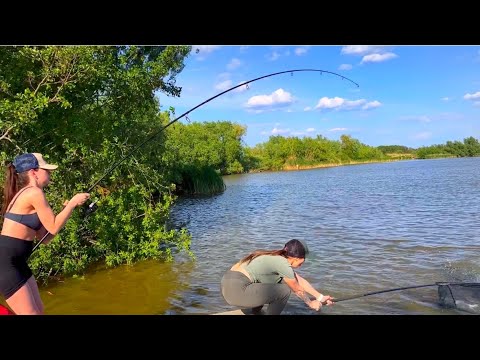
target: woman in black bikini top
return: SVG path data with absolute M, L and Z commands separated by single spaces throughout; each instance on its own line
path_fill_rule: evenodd
M 59 214 L 55 215 L 48 203 L 43 189 L 50 182 L 50 171 L 56 169 L 57 165 L 48 164 L 40 153 L 26 153 L 16 157 L 12 163 L 8 165 L 4 191 L 4 202 L 1 213 L 4 217 L 3 225 L 0 236 L 0 292 L 4 297 L 9 307 L 17 314 L 43 314 L 44 309 L 36 281 L 27 263 L 33 248 L 33 240 L 42 238 L 48 231 L 50 234 L 43 243 L 48 243 L 66 223 L 75 208 L 83 204 L 89 197 L 89 193 L 78 193 L 70 200 L 64 204 L 64 208 Z

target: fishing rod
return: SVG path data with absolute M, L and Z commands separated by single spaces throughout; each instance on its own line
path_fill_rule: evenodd
M 168 123 L 136 146 L 108 169 L 103 176 L 102 176 L 85 192 L 90 193 L 100 182 L 102 180 L 115 169 L 132 154 L 142 146 L 156 137 L 163 131 L 170 126 L 196 109 L 220 96 L 237 88 L 244 86 L 248 88 L 247 84 L 269 77 L 287 73 L 302 72 L 319 72 L 321 76 L 324 73 L 331 74 L 339 77 L 343 80 L 347 80 L 359 87 L 359 84 L 348 78 L 337 73 L 319 69 L 292 69 L 273 73 L 262 76 L 243 82 L 216 95 L 211 97 L 185 112 L 184 113 Z M 32 250 L 33 253 L 50 233 L 48 231 L 39 241 Z M 88 205 L 86 212 L 87 215 L 93 212 L 96 200 Z
M 334 303 L 342 301 L 350 300 L 373 295 L 390 292 L 398 291 L 402 290 L 419 288 L 436 286 L 447 285 L 463 285 L 468 284 L 470 283 L 454 282 L 436 282 L 436 283 L 420 285 L 403 287 L 396 288 L 378 291 L 355 295 L 349 297 L 339 298 L 338 299 L 334 298 L 330 300 Z M 326 302 L 322 302 L 323 305 L 326 305 Z

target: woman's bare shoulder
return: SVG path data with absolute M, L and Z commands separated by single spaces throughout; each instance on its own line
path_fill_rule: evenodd
M 35 186 L 33 186 L 28 188 L 24 191 L 26 195 L 32 196 L 43 196 L 45 195 L 43 190 L 39 187 Z
M 25 193 L 23 197 L 24 201 L 32 203 L 35 202 L 41 201 L 45 201 L 46 197 L 44 192 L 41 188 L 34 186 L 32 187 L 27 189 L 23 192 Z

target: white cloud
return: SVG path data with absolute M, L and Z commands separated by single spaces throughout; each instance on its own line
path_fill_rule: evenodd
M 304 111 L 310 111 L 313 109 L 309 106 L 308 106 L 304 108 Z
M 319 101 L 315 108 L 318 109 L 331 109 L 339 107 L 343 105 L 345 101 L 343 98 L 337 97 L 334 98 L 322 97 Z
M 290 132 L 290 129 L 283 129 L 275 127 L 274 128 L 273 130 L 272 128 L 271 134 L 275 135 L 282 134 L 286 134 Z
M 382 105 L 379 101 L 375 100 L 370 102 L 364 99 L 354 100 L 349 100 L 338 97 L 330 98 L 326 97 L 322 97 L 318 102 L 314 109 L 325 109 L 332 110 L 332 109 L 341 111 L 342 110 L 357 110 L 359 109 L 364 110 L 373 109 L 378 107 Z
M 245 91 L 248 90 L 248 84 L 247 84 L 243 86 L 241 86 L 233 90 L 233 92 L 235 92 L 240 93 Z M 247 81 L 242 81 L 237 84 L 238 85 L 245 83 Z
M 230 80 L 225 80 L 225 81 L 218 83 L 215 85 L 215 89 L 218 90 L 222 91 L 226 90 L 232 86 L 232 81 Z
M 399 56 L 391 51 L 392 47 L 390 46 L 378 46 L 360 45 L 342 46 L 341 54 L 349 55 L 362 56 L 360 64 L 369 63 L 376 63 L 386 61 L 397 57 Z M 339 69 L 342 70 L 350 70 L 346 68 L 342 68 L 344 65 L 347 66 L 350 64 L 342 64 Z
M 234 58 L 229 62 L 231 63 L 227 64 L 227 69 L 229 70 L 233 70 L 239 67 L 242 63 L 239 59 L 235 58 Z
M 271 54 L 267 55 L 267 59 L 270 61 L 274 61 L 278 59 L 280 56 L 281 55 L 277 52 L 275 51 L 274 50 Z
M 306 132 L 314 132 L 315 130 L 315 128 L 308 128 L 307 127 Z
M 344 46 L 341 51 L 341 54 L 352 55 L 364 55 L 372 53 L 382 53 L 387 51 L 388 47 L 384 46 L 380 46 L 360 45 L 351 45 L 349 46 Z
M 246 51 L 250 46 L 240 46 L 240 49 L 239 49 L 242 53 Z
M 331 128 L 333 129 L 329 129 L 328 131 L 333 132 L 343 131 L 347 131 L 349 129 L 345 128 Z
M 304 47 L 299 47 L 295 48 L 295 55 L 300 56 L 304 55 L 308 52 L 309 48 L 308 46 L 302 46 Z
M 280 88 L 275 91 L 269 95 L 260 95 L 254 96 L 249 99 L 245 105 L 245 107 L 250 109 L 257 110 L 262 110 L 275 107 L 281 106 L 285 106 L 290 104 L 293 102 L 293 98 L 291 94 L 287 92 Z
M 441 100 L 446 102 L 452 99 L 448 97 L 444 97 L 442 98 L 441 99 Z
M 225 73 L 220 73 L 217 77 L 217 82 L 214 86 L 215 89 L 220 91 L 224 91 L 232 87 L 234 87 L 233 82 L 230 78 L 231 73 L 227 72 L 223 72 Z M 241 86 L 233 90 L 233 92 L 238 93 L 245 92 L 248 88 L 248 84 Z M 244 81 L 239 82 L 235 85 L 240 85 L 246 82 L 246 80 Z
M 387 52 L 389 53 L 380 54 L 376 53 L 363 56 L 361 63 L 376 62 L 381 62 L 389 60 L 397 57 L 399 56 L 391 52 Z
M 362 109 L 365 110 L 376 108 L 382 105 L 381 104 L 379 101 L 375 100 L 376 101 L 369 102 L 362 106 Z
M 473 94 L 468 93 L 464 95 L 464 99 L 469 100 L 475 100 L 480 99 L 480 91 L 477 92 Z
M 352 110 L 357 108 L 362 107 L 366 105 L 366 100 L 364 99 L 361 99 L 357 100 L 345 100 L 342 106 L 345 110 Z
M 352 65 L 350 64 L 342 64 L 339 66 L 339 70 L 350 70 L 352 69 Z

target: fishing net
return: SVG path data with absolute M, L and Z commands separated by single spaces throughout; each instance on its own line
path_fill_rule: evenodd
M 448 309 L 456 309 L 475 314 L 480 314 L 480 283 L 435 282 L 437 283 L 422 285 L 410 286 L 384 290 L 355 295 L 343 298 L 334 298 L 333 303 L 374 295 L 390 292 L 411 289 L 438 286 L 439 305 Z
M 480 314 L 480 283 L 438 283 L 438 293 L 440 305 L 447 308 L 454 308 L 475 314 Z

